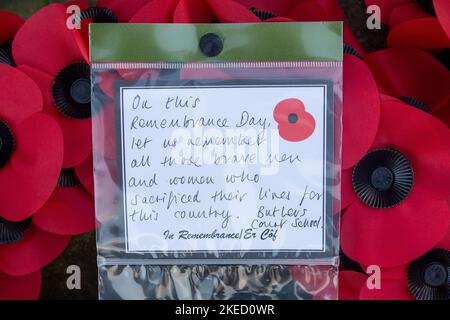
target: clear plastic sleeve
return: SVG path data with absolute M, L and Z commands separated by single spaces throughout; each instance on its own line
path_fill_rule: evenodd
M 196 25 L 185 27 L 178 25 L 92 26 L 91 37 L 93 124 L 93 145 L 100 299 L 337 299 L 338 242 L 340 197 L 342 74 L 342 50 L 341 27 L 338 23 L 288 24 L 248 25 Z M 275 57 L 273 33 L 283 32 L 282 43 L 293 36 L 293 41 Z M 133 51 L 145 35 L 145 43 Z M 321 36 L 326 45 L 314 39 Z M 116 42 L 109 46 L 112 34 Z

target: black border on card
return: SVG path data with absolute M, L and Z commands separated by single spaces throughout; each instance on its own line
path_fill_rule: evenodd
M 167 80 L 163 78 L 155 80 L 117 80 L 114 87 L 117 141 L 117 153 L 118 167 L 120 171 L 118 185 L 120 192 L 119 216 L 124 224 L 123 252 L 102 252 L 101 255 L 113 258 L 122 258 L 140 260 L 145 260 L 147 264 L 172 264 L 176 258 L 178 264 L 196 264 L 200 263 L 215 264 L 236 264 L 244 261 L 248 264 L 256 263 L 277 264 L 294 264 L 300 260 L 320 259 L 327 260 L 334 258 L 337 251 L 337 241 L 333 231 L 333 205 L 334 181 L 335 141 L 334 132 L 335 126 L 334 83 L 330 80 L 310 80 L 302 78 L 285 78 L 268 80 L 250 79 L 227 79 L 181 80 L 172 73 L 167 75 Z M 324 192 L 325 210 L 324 219 L 325 223 L 322 229 L 324 249 L 319 251 L 309 250 L 276 251 L 271 250 L 265 251 L 258 250 L 214 251 L 150 251 L 140 252 L 128 251 L 127 222 L 124 207 L 126 200 L 124 196 L 124 182 L 122 162 L 122 128 L 123 114 L 121 108 L 121 91 L 123 87 L 134 88 L 150 88 L 177 87 L 181 88 L 216 87 L 251 87 L 269 87 L 279 86 L 290 87 L 321 86 L 325 88 L 324 97 L 327 107 L 324 113 L 324 121 L 326 118 L 326 131 L 324 135 L 324 157 Z M 120 223 L 117 219 L 114 223 Z

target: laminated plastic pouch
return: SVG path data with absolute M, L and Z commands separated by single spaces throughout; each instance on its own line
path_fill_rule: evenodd
M 90 32 L 92 69 L 93 150 L 100 299 L 337 299 L 338 288 L 340 185 L 341 153 L 342 63 L 342 25 L 338 22 L 319 23 L 204 24 L 92 24 Z

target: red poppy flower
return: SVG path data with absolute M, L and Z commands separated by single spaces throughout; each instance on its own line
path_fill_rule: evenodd
M 8 64 L 9 65 L 14 66 L 15 64 L 12 58 L 12 40 L 17 31 L 21 26 L 23 22 L 22 18 L 14 14 L 7 11 L 0 10 L 0 63 Z
M 450 120 L 450 90 L 450 72 L 432 56 L 425 52 L 414 48 L 390 48 L 366 55 L 365 59 L 382 91 L 392 96 L 396 97 L 413 106 L 438 116 L 444 121 Z M 450 121 L 448 121 L 446 125 L 450 125 Z
M 232 22 L 260 22 L 261 20 L 251 11 L 244 6 L 232 0 L 154 0 L 137 12 L 135 16 L 129 21 L 135 23 L 144 23 L 157 22 L 162 23 L 166 22 L 183 23 L 200 23 L 223 22 L 227 23 Z
M 44 204 L 51 194 L 57 181 L 63 158 L 63 144 L 61 130 L 56 122 L 50 117 L 42 113 L 42 96 L 40 90 L 32 80 L 19 70 L 0 63 L 0 85 L 2 89 L 0 93 L 0 208 L 0 217 L 13 221 L 18 221 L 28 218 Z
M 0 300 L 36 300 L 39 295 L 41 284 L 41 272 L 37 270 L 37 272 L 27 275 L 19 277 L 13 277 L 6 274 L 0 272 Z
M 356 55 L 350 54 L 344 54 L 343 79 L 345 84 L 343 88 L 343 136 L 342 159 L 342 168 L 345 170 L 356 164 L 369 149 L 373 142 L 379 125 L 380 117 L 380 99 L 377 85 L 365 62 Z M 343 196 L 347 193 L 343 193 Z
M 450 38 L 448 33 L 444 29 L 439 18 L 435 16 L 434 8 L 425 8 L 427 12 L 416 2 L 412 2 L 397 7 L 392 11 L 389 20 L 390 30 L 387 41 L 389 47 L 414 47 L 431 50 L 450 48 Z M 448 11 L 450 8 L 449 2 L 447 0 L 445 4 L 439 2 L 440 16 L 444 25 L 448 25 L 449 21 Z
M 44 111 L 55 119 L 62 128 L 64 140 L 64 167 L 72 167 L 84 161 L 89 155 L 91 148 L 90 91 L 90 69 L 77 45 L 73 33 L 66 26 L 67 15 L 65 6 L 58 4 L 53 4 L 43 8 L 29 18 L 15 36 L 13 44 L 13 55 L 18 67 L 35 80 L 43 92 L 44 98 Z
M 93 230 L 95 226 L 94 199 L 82 186 L 73 169 L 66 169 L 61 172 L 57 187 L 48 201 L 33 217 L 33 223 L 41 229 L 52 233 L 64 235 L 75 235 L 85 233 Z
M 30 218 L 17 222 L 13 222 L 0 218 L 0 272 L 13 276 L 23 276 L 37 271 L 51 262 L 62 253 L 68 244 L 71 238 L 70 236 L 63 236 L 50 233 L 44 231 L 35 225 Z
M 350 205 L 342 216 L 341 225 L 341 246 L 346 255 L 361 264 L 370 265 L 374 264 L 387 267 L 403 264 L 416 258 L 432 248 L 448 231 L 450 220 L 450 211 L 446 200 L 450 192 L 450 142 L 449 129 L 441 122 L 430 115 L 396 100 L 390 99 L 382 102 L 380 127 L 371 149 L 350 172 L 344 172 L 342 178 L 343 190 L 350 191 L 345 197 Z
M 299 1 L 297 0 L 285 0 L 281 1 L 263 0 L 234 0 L 247 8 L 251 11 L 263 21 L 266 20 L 276 18 L 289 17 L 289 16 Z
M 313 134 L 316 124 L 314 117 L 309 113 L 307 111 L 303 102 L 297 99 L 286 99 L 277 104 L 274 110 L 274 118 L 277 123 L 280 136 L 287 141 L 297 142 L 305 140 Z
M 416 47 L 431 50 L 441 49 L 450 47 L 450 3 L 446 0 L 423 1 L 407 0 L 366 0 L 367 5 L 375 4 L 381 7 L 381 21 L 389 24 L 390 30 L 387 42 L 390 47 Z
M 92 195 L 94 195 L 94 190 L 93 169 L 93 164 L 92 155 L 90 155 L 87 160 L 86 160 L 81 164 L 74 168 L 77 177 L 80 182 L 85 189 Z
M 450 253 L 449 248 L 440 248 L 436 247 L 413 261 L 407 264 L 398 267 L 381 269 L 381 288 L 377 289 L 371 289 L 367 287 L 362 288 L 360 294 L 360 299 L 365 300 L 450 300 Z

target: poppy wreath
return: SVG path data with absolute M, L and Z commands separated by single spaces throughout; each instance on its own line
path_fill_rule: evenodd
M 381 21 L 389 26 L 388 49 L 367 53 L 348 26 L 344 23 L 343 154 L 342 158 L 341 267 L 339 274 L 339 299 L 449 299 L 449 243 L 450 149 L 449 140 L 450 106 L 448 56 L 450 29 L 450 3 L 446 0 L 366 0 L 367 5 L 380 5 Z M 86 0 L 47 5 L 25 21 L 11 13 L 0 10 L 0 87 L 5 88 L 0 94 L 0 299 L 36 299 L 39 294 L 42 268 L 56 258 L 68 244 L 72 235 L 88 232 L 94 228 L 94 193 L 91 133 L 91 110 L 88 26 L 91 22 L 169 23 L 328 21 L 344 20 L 344 14 L 335 0 L 132 0 L 100 0 L 91 8 Z M 316 299 L 334 299 L 337 275 L 328 269 L 293 266 L 290 270 L 299 287 Z M 114 80 L 155 76 L 157 72 L 134 71 L 130 74 L 121 72 L 103 74 L 98 84 L 105 97 L 106 105 L 112 101 Z M 363 267 L 372 264 L 380 266 L 382 271 L 382 290 L 369 290 L 365 284 L 368 278 Z M 67 8 L 75 4 L 82 9 L 78 28 L 67 28 Z M 105 158 L 114 154 L 114 143 L 103 148 Z M 296 103 L 280 108 L 300 110 Z M 188 71 L 186 77 L 205 77 Z M 208 76 L 213 77 L 221 71 L 215 70 Z M 280 121 L 289 120 L 289 114 Z

